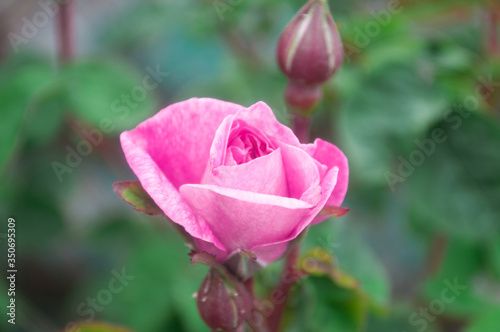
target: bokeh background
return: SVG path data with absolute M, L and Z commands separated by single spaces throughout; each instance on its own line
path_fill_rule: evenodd
M 284 26 L 305 1 L 301 0 L 96 0 L 76 1 L 74 38 L 77 52 L 72 60 L 62 65 L 58 59 L 56 24 L 49 0 L 0 1 L 0 163 L 1 179 L 0 276 L 5 274 L 7 249 L 6 226 L 8 217 L 15 217 L 17 234 L 17 325 L 10 326 L 3 311 L 8 301 L 5 278 L 0 280 L 1 331 L 61 331 L 73 321 L 105 321 L 143 332 L 178 331 L 209 331 L 199 319 L 193 297 L 207 270 L 203 266 L 191 265 L 183 242 L 163 218 L 142 215 L 123 202 L 112 190 L 112 182 L 135 179 L 124 159 L 118 140 L 119 132 L 130 129 L 168 104 L 195 96 L 219 98 L 248 106 L 260 100 L 268 103 L 283 124 L 291 121 L 282 98 L 286 80 L 275 63 L 274 47 Z M 352 209 L 347 216 L 326 221 L 310 229 L 302 251 L 318 246 L 335 257 L 338 270 L 360 281 L 358 288 L 348 289 L 342 281 L 320 275 L 301 281 L 290 299 L 286 331 L 441 331 L 500 332 L 500 55 L 500 9 L 498 1 L 425 0 L 413 1 L 328 1 L 346 50 L 344 65 L 325 87 L 325 98 L 314 116 L 312 134 L 335 143 L 347 154 L 351 169 L 350 187 L 344 205 Z M 257 275 L 258 292 L 264 296 L 276 284 L 282 262 L 277 262 Z M 118 292 L 110 293 L 110 282 L 124 271 L 129 277 Z M 144 79 L 156 70 L 161 72 L 156 81 L 147 78 L 154 88 L 144 89 Z M 88 301 L 96 297 L 95 307 Z

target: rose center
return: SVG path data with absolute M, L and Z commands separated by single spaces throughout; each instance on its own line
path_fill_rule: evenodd
M 263 156 L 270 154 L 275 148 L 271 141 L 259 130 L 246 124 L 243 120 L 236 120 L 234 122 L 229 135 L 224 165 L 230 166 L 242 164 Z

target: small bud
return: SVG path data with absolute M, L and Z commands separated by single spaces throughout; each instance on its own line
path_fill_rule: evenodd
M 290 80 L 295 82 L 300 85 L 317 85 L 323 83 L 328 80 L 341 65 L 343 57 L 343 50 L 341 40 L 337 29 L 329 10 L 327 0 L 310 0 L 297 14 L 289 23 L 283 32 L 278 42 L 276 55 L 278 63 L 282 71 Z
M 200 287 L 197 298 L 197 305 L 200 315 L 206 324 L 211 328 L 215 330 L 219 329 L 225 331 L 235 331 L 242 326 L 249 317 L 251 310 L 251 298 L 247 290 L 240 282 L 236 280 L 225 271 L 215 267 L 211 267 Z

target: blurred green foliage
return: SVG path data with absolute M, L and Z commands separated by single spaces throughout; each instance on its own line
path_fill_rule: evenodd
M 51 331 L 63 329 L 69 322 L 98 319 L 139 331 L 207 331 L 197 314 L 193 295 L 207 271 L 203 266 L 191 265 L 181 239 L 164 219 L 140 215 L 113 193 L 112 182 L 134 178 L 122 155 L 117 134 L 134 126 L 168 104 L 195 96 L 219 98 L 246 105 L 262 100 L 271 105 L 278 119 L 288 125 L 290 118 L 281 97 L 286 81 L 274 63 L 274 46 L 282 29 L 304 1 L 298 0 L 209 1 L 211 0 L 159 1 L 135 1 L 119 10 L 110 10 L 100 29 L 85 25 L 91 36 L 91 49 L 67 64 L 56 67 L 43 49 L 23 45 L 21 53 L 4 57 L 0 65 L 0 172 L 1 215 L 15 217 L 17 225 L 19 322 L 14 331 Z M 485 47 L 488 13 L 499 8 L 489 1 L 400 1 L 398 14 L 389 12 L 387 2 L 355 1 L 329 1 L 347 52 L 343 67 L 325 87 L 325 97 L 313 120 L 313 137 L 321 137 L 338 145 L 347 154 L 351 169 L 350 188 L 344 205 L 352 209 L 347 216 L 311 227 L 302 251 L 319 248 L 331 254 L 337 268 L 360 284 L 352 289 L 327 275 L 314 275 L 300 281 L 289 300 L 285 331 L 499 331 L 500 286 L 500 58 Z M 114 272 L 123 270 L 135 278 L 99 310 L 89 310 L 88 297 L 95 297 L 108 288 Z M 256 275 L 260 295 L 267 295 L 276 284 L 282 262 L 278 262 Z M 467 288 L 437 314 L 432 304 L 441 303 L 445 282 L 456 280 Z M 153 89 L 134 99 L 151 67 L 169 74 Z M 82 144 L 95 129 L 104 136 L 87 151 Z M 7 304 L 5 282 L 0 282 L 0 306 Z M 433 244 L 436 238 L 445 239 L 443 252 Z M 430 309 L 432 319 L 423 319 L 420 309 Z M 5 253 L 6 239 L 0 236 L 0 246 Z M 1 331 L 13 327 L 0 320 Z M 1 222 L 0 235 L 6 234 L 6 223 Z M 441 263 L 435 268 L 429 267 L 434 259 Z M 130 103 L 122 95 L 133 96 Z M 54 168 L 54 161 L 65 167 Z

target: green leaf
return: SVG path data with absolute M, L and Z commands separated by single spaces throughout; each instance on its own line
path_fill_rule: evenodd
M 7 279 L 4 279 L 7 281 L 0 281 L 0 305 L 4 308 L 8 306 L 10 301 L 10 299 L 8 296 L 8 292 Z M 8 331 L 8 326 L 11 325 L 7 320 L 11 317 L 7 316 L 6 315 L 7 319 L 0 320 L 0 328 L 4 331 Z M 0 248 L 1 248 L 6 250 L 7 248 L 6 244 L 4 244 L 0 242 Z M 2 235 L 1 241 L 5 243 L 4 241 L 4 237 Z
M 310 332 L 331 331 L 360 331 L 364 325 L 368 308 L 366 298 L 357 290 L 350 290 L 339 287 L 328 277 L 310 277 L 303 280 L 300 285 L 298 292 L 294 293 L 290 302 L 295 303 L 295 307 L 288 311 L 285 319 L 287 323 L 286 331 L 306 331 Z
M 299 266 L 311 275 L 304 279 L 296 300 L 299 304 L 290 314 L 298 317 L 290 319 L 290 331 L 360 331 L 365 325 L 369 309 L 378 314 L 386 311 L 390 298 L 389 281 L 384 269 L 363 239 L 359 236 L 360 230 L 354 221 L 349 221 L 349 216 L 332 222 L 327 221 L 309 228 L 309 232 L 304 242 L 304 247 L 308 249 Z
M 125 63 L 114 59 L 105 59 L 103 60 L 89 60 L 73 62 L 63 69 L 60 78 L 65 85 L 67 102 L 70 110 L 80 118 L 90 123 L 104 132 L 118 133 L 124 130 L 132 128 L 152 114 L 156 107 L 153 95 L 154 91 L 164 78 L 160 77 L 158 82 L 150 73 L 156 68 L 145 68 L 142 75 Z
M 464 332 L 498 332 L 500 329 L 500 319 L 499 321 L 500 313 L 500 307 L 498 306 L 491 309 L 487 310 L 478 317 Z
M 120 271 L 125 267 L 126 274 L 135 277 L 118 293 L 114 295 L 113 299 L 100 314 L 104 320 L 117 322 L 138 331 L 205 331 L 209 330 L 198 315 L 195 299 L 191 297 L 198 289 L 209 268 L 201 264 L 190 264 L 188 252 L 181 237 L 162 219 L 157 222 L 150 222 L 152 218 L 144 217 L 148 222 L 117 219 L 111 226 L 109 222 L 101 222 L 91 235 L 93 240 L 88 242 L 89 249 L 98 253 L 100 262 L 109 262 L 97 271 L 89 274 L 90 278 L 74 297 L 74 307 L 89 296 L 94 297 L 103 289 L 107 289 L 113 275 L 109 272 L 114 269 Z
M 411 303 L 412 299 L 399 300 L 394 300 L 391 305 L 391 310 L 385 315 L 370 315 L 366 328 L 363 332 L 379 332 L 383 331 L 398 332 L 409 332 L 420 331 L 420 330 L 428 332 L 443 332 L 443 330 L 439 328 L 439 321 L 437 318 L 432 322 L 427 320 L 419 319 L 416 320 L 412 319 L 417 312 L 418 315 L 418 307 L 415 307 L 415 303 Z
M 446 106 L 446 100 L 443 95 L 430 84 L 413 68 L 408 65 L 398 64 L 384 67 L 373 73 L 366 76 L 358 82 L 358 87 L 345 97 L 347 101 L 341 112 L 339 129 L 341 133 L 345 153 L 349 159 L 352 174 L 356 174 L 364 184 L 385 184 L 385 175 L 392 167 L 392 160 L 396 158 L 397 154 L 414 148 L 414 140 L 425 134 L 427 130 L 436 120 L 442 116 Z
M 423 287 L 424 296 L 430 303 L 436 299 L 444 304 L 444 314 L 460 317 L 471 317 L 477 315 L 490 305 L 489 300 L 480 294 L 476 288 L 476 280 L 479 275 L 480 261 L 478 246 L 473 243 L 450 239 L 447 244 L 446 251 L 442 260 L 440 268 L 435 275 L 426 281 Z M 448 289 L 448 293 L 444 294 L 444 289 Z M 452 287 L 449 285 L 459 285 Z M 447 298 L 443 298 L 443 294 Z M 446 300 L 449 298 L 453 300 Z
M 487 118 L 467 111 L 463 113 L 452 113 L 437 127 L 445 131 L 446 141 L 439 144 L 434 142 L 435 150 L 427 156 L 422 165 L 415 167 L 415 172 L 408 177 L 412 196 L 412 221 L 419 227 L 430 232 L 438 232 L 461 238 L 473 239 L 483 242 L 485 238 L 491 238 L 497 234 L 500 226 L 500 206 L 497 201 L 500 196 L 500 179 L 498 171 L 500 167 L 500 127 L 493 118 Z
M 383 266 L 366 242 L 360 235 L 361 231 L 355 223 L 344 218 L 331 223 L 330 230 L 325 234 L 331 234 L 323 243 L 329 242 L 338 244 L 338 248 L 333 248 L 335 256 L 337 260 L 339 269 L 356 279 L 360 285 L 360 290 L 365 293 L 371 304 L 377 309 L 384 310 L 388 306 L 390 299 L 390 286 L 387 274 Z
M 2 120 L 0 123 L 0 169 L 2 169 L 10 156 L 14 152 L 19 140 L 19 135 L 22 131 L 23 117 L 33 95 L 43 87 L 48 84 L 54 75 L 54 71 L 49 64 L 41 60 L 30 60 L 15 68 L 15 70 L 5 70 L 5 75 L 0 82 L 0 112 Z M 4 72 L 4 68 L 0 69 Z
M 163 211 L 160 209 L 149 195 L 143 188 L 140 182 L 136 181 L 123 181 L 119 182 L 115 182 L 113 185 L 113 189 L 122 199 L 133 207 L 137 211 L 145 213 L 151 215 L 162 215 Z
M 498 236 L 493 238 L 489 241 L 486 244 L 487 266 L 489 266 L 492 271 L 492 272 L 496 278 L 500 280 L 500 236 L 499 238 Z
M 40 146 L 46 144 L 56 137 L 59 132 L 60 127 L 63 125 L 65 112 L 69 109 L 66 98 L 67 98 L 64 82 L 56 78 L 40 89 L 33 95 L 27 108 L 26 117 L 26 127 L 25 129 L 28 141 L 36 146 Z
M 77 326 L 66 330 L 66 332 L 119 332 L 133 332 L 130 330 L 126 329 L 101 323 L 82 323 L 77 325 Z
M 109 47 L 126 49 L 137 48 L 143 48 L 153 43 L 157 50 L 160 42 L 164 42 L 171 35 L 177 35 L 182 34 L 183 39 L 187 39 L 195 33 L 200 35 L 199 38 L 213 38 L 216 26 L 214 19 L 217 15 L 211 3 L 204 4 L 196 1 L 188 1 L 178 2 L 140 2 L 133 6 L 128 7 L 125 12 L 116 19 L 110 22 L 109 26 L 101 35 L 102 42 Z M 187 21 L 196 22 L 195 24 L 186 24 Z M 182 30 L 174 29 L 182 25 Z M 129 23 L 134 21 L 134 25 Z
M 312 276 L 325 276 L 331 278 L 339 287 L 349 289 L 355 289 L 359 287 L 359 282 L 354 278 L 341 270 L 336 266 L 334 258 L 329 252 L 317 246 L 316 248 L 310 249 L 305 255 L 301 257 L 299 264 L 300 269 Z

